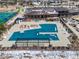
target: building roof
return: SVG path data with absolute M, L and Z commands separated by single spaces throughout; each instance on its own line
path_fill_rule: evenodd
M 60 11 L 68 11 L 68 9 L 63 7 L 55 7 L 54 9 L 59 12 Z
M 31 8 L 27 10 L 29 11 L 28 12 L 26 11 L 27 14 L 34 15 L 40 15 L 40 14 L 44 15 L 45 13 L 45 15 L 48 14 L 57 14 L 59 13 L 54 10 L 56 9 L 50 8 Z
M 51 8 L 53 7 L 42 7 L 44 8 L 38 7 L 40 8 L 30 8 L 26 9 L 26 14 L 31 15 L 35 15 L 44 14 L 42 15 L 47 14 L 57 14 L 61 11 L 68 11 L 68 9 L 67 8 L 59 7 Z
M 61 2 L 63 0 L 30 0 L 31 1 L 35 2 L 39 1 L 42 2 L 40 1 L 45 1 L 56 2 Z M 30 1 L 28 0 L 24 0 L 27 1 L 25 2 Z
M 77 8 L 71 8 L 70 10 L 69 8 L 69 13 L 79 12 L 79 9 Z

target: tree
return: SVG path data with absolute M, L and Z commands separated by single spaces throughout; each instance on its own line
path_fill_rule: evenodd
M 34 6 L 31 0 L 29 0 L 29 4 L 30 6 Z
M 1 34 L 6 31 L 6 29 L 4 25 L 2 23 L 0 26 L 0 38 L 2 35 Z
M 49 7 L 51 3 L 50 2 L 49 0 L 47 3 L 47 4 Z
M 72 38 L 74 40 L 76 40 L 78 37 L 75 35 L 73 35 Z
M 6 29 L 4 25 L 2 23 L 0 26 L 0 30 L 5 31 Z
M 17 0 L 17 4 L 18 3 L 22 5 L 24 0 Z

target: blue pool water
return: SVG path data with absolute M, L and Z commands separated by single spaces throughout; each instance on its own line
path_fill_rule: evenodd
M 38 31 L 43 32 L 58 32 L 57 25 L 55 24 L 40 24 L 40 25 L 42 28 Z
M 1 24 L 7 21 L 15 15 L 16 15 L 16 12 L 0 12 L 0 24 Z
M 39 34 L 39 32 L 58 32 L 56 24 L 40 24 L 41 28 L 39 29 L 27 30 L 23 32 L 25 33 L 15 32 L 14 32 L 12 36 L 11 36 L 9 40 L 11 41 L 24 40 L 59 40 L 59 39 L 57 35 L 58 34 Z

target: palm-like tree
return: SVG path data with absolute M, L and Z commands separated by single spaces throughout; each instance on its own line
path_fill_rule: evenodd
M 1 38 L 1 34 L 6 31 L 6 29 L 4 25 L 2 23 L 0 26 L 0 36 Z
M 6 28 L 5 28 L 4 24 L 1 24 L 0 26 L 0 30 L 5 31 Z
M 7 4 L 8 1 L 4 2 L 0 2 L 0 6 L 2 7 L 6 6 L 8 9 L 8 2 Z
M 41 2 L 40 5 L 43 5 L 43 2 Z
M 4 7 L 3 3 L 1 2 L 0 1 L 0 6 L 3 7 Z
M 31 0 L 29 0 L 29 4 L 30 6 L 34 6 Z
M 5 2 L 4 5 L 5 6 L 8 8 L 8 2 Z
M 51 3 L 50 2 L 49 0 L 47 3 L 47 4 L 49 7 Z
M 17 0 L 17 4 L 18 3 L 22 5 L 24 1 L 25 0 Z

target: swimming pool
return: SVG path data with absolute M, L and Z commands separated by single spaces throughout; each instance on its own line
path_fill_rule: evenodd
M 15 31 L 11 37 L 10 37 L 9 41 L 13 41 L 22 40 L 59 40 L 58 36 L 56 35 L 58 34 L 38 34 L 41 32 L 58 32 L 58 30 L 56 24 L 40 24 L 41 28 L 40 29 L 36 29 L 28 30 L 24 31 L 24 33 L 16 32 Z
M 39 31 L 42 32 L 58 32 L 57 25 L 55 24 L 40 24 L 41 28 Z
M 0 24 L 2 24 L 9 20 L 11 18 L 15 15 L 16 15 L 16 12 L 0 12 Z

